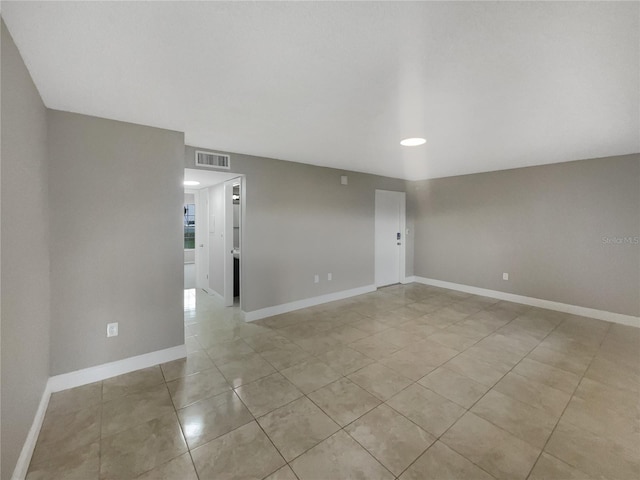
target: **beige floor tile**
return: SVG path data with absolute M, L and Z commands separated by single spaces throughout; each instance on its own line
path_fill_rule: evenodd
M 400 480 L 495 480 L 492 476 L 487 473 L 462 456 L 452 450 L 441 442 L 437 441 L 426 452 L 399 477 Z
M 448 327 L 442 330 L 433 334 L 428 337 L 431 340 L 453 349 L 460 351 L 463 351 L 477 343 L 482 337 L 473 338 L 453 332 Z
M 418 380 L 430 372 L 436 367 L 423 360 L 424 355 L 416 353 L 404 349 L 394 353 L 378 361 L 380 363 L 392 369 L 398 373 L 414 381 Z
M 438 317 L 444 319 L 446 319 L 450 321 L 449 325 L 455 323 L 459 322 L 467 318 L 471 314 L 469 313 L 462 312 L 455 308 L 453 303 L 443 307 L 429 315 L 431 317 Z
M 640 415 L 636 414 L 635 418 L 629 415 L 622 415 L 604 405 L 579 398 L 574 396 L 569 403 L 562 417 L 563 420 L 590 432 L 596 435 L 608 438 L 632 450 L 637 450 L 638 463 L 640 461 Z
M 513 372 L 529 379 L 563 391 L 567 393 L 572 394 L 580 381 L 580 377 L 575 374 L 555 368 L 528 358 L 526 358 L 513 368 Z
M 220 371 L 226 379 L 234 388 L 271 374 L 276 371 L 272 365 L 268 363 L 265 359 L 258 354 L 249 354 L 239 359 L 231 361 L 218 367 Z
M 271 349 L 261 352 L 260 355 L 275 368 L 278 370 L 282 370 L 303 362 L 310 359 L 311 353 L 304 350 L 295 343 L 291 343 L 285 347 Z
M 186 453 L 158 466 L 136 478 L 136 480 L 198 480 L 191 458 L 190 453 Z
M 373 319 L 364 317 L 366 318 L 349 325 L 371 335 L 377 333 L 378 333 L 390 328 L 390 326 L 381 322 L 379 322 Z
M 253 349 L 242 339 L 236 339 L 236 340 L 229 342 L 217 344 L 207 350 L 207 354 L 216 365 L 221 365 L 230 361 L 237 360 L 245 355 L 255 353 Z
M 393 370 L 378 363 L 374 363 L 359 370 L 346 377 L 378 398 L 383 401 L 388 399 L 411 384 L 411 380 L 399 374 Z
M 215 480 L 222 479 L 229 480 L 252 479 L 261 479 L 273 473 L 285 464 L 284 460 L 255 421 L 253 421 L 223 436 L 192 450 L 191 454 L 200 480 Z
M 445 433 L 441 440 L 445 444 L 497 478 L 507 480 L 525 479 L 539 456 L 540 450 L 523 441 L 472 413 L 468 412 L 452 427 Z
M 157 386 L 149 388 L 142 392 L 120 397 L 103 404 L 102 415 L 102 426 L 101 433 L 102 437 L 114 434 L 150 420 L 161 417 L 174 411 L 174 407 L 165 383 Z
M 640 464 L 637 457 L 637 450 L 631 453 L 621 445 L 608 439 L 593 434 L 561 419 L 544 450 L 561 460 L 595 478 L 635 479 L 640 478 Z
M 342 375 L 347 375 L 374 362 L 374 360 L 353 349 L 346 346 L 341 346 L 337 348 L 321 354 L 317 356 L 318 359 L 325 363 L 331 368 Z
M 551 480 L 555 479 L 562 480 L 593 480 L 592 477 L 587 476 L 585 473 L 576 469 L 556 458 L 543 452 L 533 469 L 527 480 Z
M 546 346 L 541 344 L 532 351 L 527 357 L 528 358 L 551 366 L 563 370 L 582 376 L 586 370 L 593 357 L 592 354 L 576 352 L 571 354 L 555 350 Z
M 545 411 L 551 415 L 556 417 L 560 416 L 562 412 L 568 403 L 571 395 L 567 393 L 548 386 L 511 372 L 509 372 L 504 378 L 497 383 L 494 389 L 499 392 L 509 396 L 515 399 Z
M 29 468 L 26 480 L 96 480 L 99 478 L 100 460 L 100 444 L 97 442 L 79 448 L 66 454 L 37 463 L 32 462 Z
M 252 348 L 255 352 L 260 353 L 268 350 L 281 348 L 292 344 L 291 340 L 283 336 L 278 334 L 278 332 L 274 330 L 270 330 L 269 332 L 243 339 L 244 342 Z
M 285 465 L 278 470 L 272 474 L 265 478 L 265 480 L 298 480 L 294 473 L 288 465 Z
M 444 366 L 448 369 L 472 379 L 477 382 L 485 385 L 491 387 L 499 381 L 506 374 L 505 368 L 485 362 L 477 358 L 466 354 L 465 352 L 448 361 Z
M 587 370 L 584 376 L 592 380 L 614 387 L 625 390 L 629 390 L 633 392 L 640 393 L 640 375 L 634 369 L 622 364 L 609 361 L 599 357 L 596 357 Z
M 250 337 L 262 334 L 269 333 L 270 329 L 266 327 L 249 322 L 242 322 L 237 323 L 234 327 L 234 332 L 238 334 L 241 338 L 250 338 Z
M 418 381 L 418 383 L 444 397 L 468 409 L 491 388 L 475 381 L 465 376 L 443 367 L 440 367 Z
M 145 472 L 175 457 L 187 452 L 187 447 L 175 413 L 172 413 L 102 439 L 100 453 L 100 480 L 119 480 L 132 479 Z
M 258 422 L 285 459 L 289 462 L 298 456 L 339 430 L 340 426 L 333 421 L 306 397 L 302 397 L 259 418 Z
M 194 352 L 203 350 L 203 348 L 199 343 L 196 336 L 188 336 L 190 337 L 185 337 L 185 344 L 187 351 L 188 354 L 194 353 Z
M 275 373 L 240 387 L 235 390 L 237 394 L 250 411 L 255 417 L 259 417 L 296 399 L 303 395 L 295 386 L 279 373 Z
M 425 365 L 437 367 L 459 354 L 457 350 L 448 347 L 428 339 L 425 339 L 404 348 L 403 350 L 417 354 Z
M 310 394 L 309 398 L 334 420 L 341 426 L 345 426 L 380 404 L 380 400 L 346 378 L 342 378 Z
M 205 350 L 210 348 L 216 345 L 226 343 L 242 338 L 232 330 L 225 329 L 221 330 L 206 330 L 199 332 L 195 329 L 191 329 L 188 333 L 195 335 L 198 342 Z
M 414 343 L 421 340 L 421 337 L 418 337 L 415 335 L 395 327 L 393 327 L 388 329 L 374 335 L 374 337 L 378 337 L 398 347 L 403 348 Z
M 339 431 L 293 461 L 290 465 L 297 476 L 300 480 L 354 479 L 379 480 L 390 480 L 395 477 L 364 449 L 343 431 Z
M 390 399 L 386 403 L 424 429 L 437 437 L 441 435 L 467 411 L 455 403 L 417 384 L 413 384 Z
M 150 387 L 154 387 L 165 382 L 160 366 L 154 366 L 107 379 L 103 381 L 103 401 L 106 402 L 120 396 L 143 391 Z
M 491 310 L 487 309 L 471 315 L 458 324 L 474 329 L 480 333 L 489 334 L 497 330 L 517 317 L 516 313 L 503 310 Z
M 418 338 L 418 342 L 421 339 L 425 339 L 431 335 L 439 331 L 438 327 L 426 324 L 419 317 L 418 319 L 414 319 L 401 324 L 396 327 L 398 329 L 411 334 Z
M 594 356 L 598 350 L 598 345 L 585 345 L 563 335 L 552 333 L 539 344 L 545 347 L 553 349 L 563 353 L 570 354 L 589 355 Z
M 383 404 L 377 407 L 346 427 L 345 431 L 367 450 L 388 469 L 395 475 L 399 475 L 403 471 L 435 441 L 434 437 L 392 409 Z
M 461 301 L 457 301 L 449 305 L 452 310 L 463 314 L 470 315 L 478 312 L 483 309 L 483 304 L 476 299 L 481 298 L 474 295 L 472 295 Z
M 180 409 L 201 400 L 230 390 L 231 388 L 222 375 L 217 369 L 214 368 L 180 378 L 166 383 L 173 402 L 176 409 Z
M 304 350 L 314 355 L 325 352 L 329 350 L 337 347 L 343 344 L 337 336 L 332 335 L 332 331 L 329 330 L 315 333 L 308 338 L 296 339 L 295 342 L 298 345 Z
M 32 461 L 38 463 L 53 457 L 63 455 L 100 440 L 101 418 L 101 404 L 95 404 L 86 408 L 62 415 L 55 415 L 47 414 L 41 427 L 35 450 L 32 457 Z
M 316 359 L 312 359 L 281 371 L 282 374 L 305 394 L 312 392 L 332 382 L 341 377 L 340 373 L 333 370 L 325 363 Z
M 619 389 L 584 377 L 575 392 L 575 397 L 582 399 L 595 407 L 605 408 L 614 411 L 619 414 L 631 418 L 638 418 L 640 415 L 640 397 L 637 393 L 627 390 Z
M 490 365 L 494 365 L 501 371 L 507 371 L 513 368 L 516 364 L 522 360 L 523 356 L 522 354 L 512 352 L 497 344 L 493 341 L 496 337 L 490 337 L 481 341 L 464 352 L 469 356 L 480 360 Z
M 458 320 L 439 314 L 439 309 L 431 313 L 426 314 L 421 317 L 417 319 L 422 323 L 439 329 L 443 329 L 447 327 L 462 321 L 463 320 Z
M 514 399 L 495 390 L 491 390 L 475 404 L 471 411 L 475 414 L 536 447 L 542 449 L 556 424 L 558 417 Z
M 425 299 L 411 304 L 407 306 L 407 307 L 420 313 L 420 316 L 431 313 L 441 308 L 443 306 L 434 303 L 430 303 L 429 301 Z
M 401 349 L 399 346 L 390 343 L 384 339 L 384 331 L 379 334 L 373 335 L 349 344 L 349 347 L 373 359 L 381 359 Z
M 92 405 L 100 404 L 102 400 L 102 382 L 96 382 L 90 384 L 58 392 L 52 393 L 49 402 L 47 409 L 47 414 L 52 415 L 65 414 L 88 407 Z
M 228 392 L 203 400 L 178 411 L 178 416 L 190 449 L 194 448 L 229 432 L 252 421 L 253 417 L 234 392 Z
M 371 334 L 355 328 L 349 325 L 343 325 L 329 331 L 328 334 L 343 344 L 348 344 L 366 337 Z
M 189 355 L 185 358 L 166 363 L 161 365 L 165 380 L 167 382 L 195 373 L 209 369 L 214 368 L 214 364 L 212 361 L 204 351 L 198 351 Z
M 531 337 L 525 333 L 507 332 L 503 332 L 503 327 L 481 341 L 485 345 L 493 345 L 497 351 L 502 350 L 516 354 L 521 358 L 525 356 L 539 344 L 539 340 Z

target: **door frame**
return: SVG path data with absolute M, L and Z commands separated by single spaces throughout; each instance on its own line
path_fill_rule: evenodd
M 376 189 L 374 197 L 374 278 L 374 283 L 377 289 L 385 285 L 380 285 L 378 284 L 376 248 L 376 230 L 375 225 L 377 221 L 377 217 L 378 213 L 376 207 L 376 203 L 375 198 L 379 192 L 395 194 L 400 201 L 399 222 L 400 234 L 401 234 L 400 241 L 399 264 L 398 275 L 399 275 L 398 282 L 401 284 L 405 282 L 406 274 L 406 219 L 406 192 L 395 191 Z
M 245 189 L 245 178 L 243 174 L 224 182 L 224 196 L 225 202 L 224 209 L 225 213 L 224 220 L 224 252 L 225 256 L 224 265 L 224 306 L 234 306 L 234 260 L 232 252 L 233 248 L 233 186 L 240 184 L 239 223 L 239 238 L 240 260 L 239 278 L 240 288 L 239 293 L 241 307 L 242 305 L 242 295 L 243 289 L 242 280 L 243 262 L 242 260 L 244 248 L 243 243 L 244 229 Z

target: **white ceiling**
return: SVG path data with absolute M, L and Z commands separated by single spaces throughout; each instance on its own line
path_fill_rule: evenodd
M 412 179 L 429 178 L 612 155 L 639 152 L 640 2 L 85 2 L 2 2 L 2 14 L 48 107 L 183 131 L 190 145 Z M 411 148 L 398 145 L 402 137 L 426 136 L 427 144 Z

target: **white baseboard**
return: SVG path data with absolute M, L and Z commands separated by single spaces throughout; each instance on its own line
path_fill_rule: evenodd
M 305 299 L 252 311 L 243 313 L 245 321 L 250 322 L 264 318 L 297 310 L 317 305 L 347 298 L 372 292 L 376 290 L 375 284 L 365 286 Z
M 88 368 L 68 373 L 50 377 L 46 385 L 32 424 L 22 449 L 12 476 L 12 480 L 24 480 L 26 476 L 50 399 L 52 393 L 88 384 L 144 368 L 186 357 L 186 345 L 177 346 Z
M 416 276 L 413 277 L 415 282 L 464 292 L 532 306 L 542 308 L 573 314 L 640 328 L 640 317 L 622 314 L 600 310 L 541 299 L 487 289 L 422 277 Z
M 51 393 L 80 386 L 99 381 L 119 375 L 186 357 L 186 345 L 180 345 L 166 349 L 152 352 L 80 370 L 51 377 L 48 383 Z
M 414 276 L 408 276 L 404 278 L 405 279 L 400 282 L 403 284 L 407 284 L 416 282 L 416 277 Z
M 48 381 L 44 390 L 32 424 L 24 443 L 11 478 L 11 480 L 25 480 L 31 460 L 43 422 L 50 398 L 51 392 Z

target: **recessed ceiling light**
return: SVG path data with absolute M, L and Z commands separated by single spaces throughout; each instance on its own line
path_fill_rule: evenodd
M 185 186 L 196 186 L 200 184 L 200 182 L 196 181 L 184 181 L 183 184 Z
M 418 146 L 423 144 L 426 143 L 426 139 L 422 138 L 406 138 L 408 139 L 403 139 L 400 143 L 401 145 L 406 146 Z

